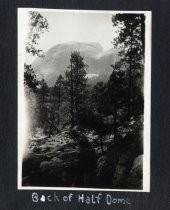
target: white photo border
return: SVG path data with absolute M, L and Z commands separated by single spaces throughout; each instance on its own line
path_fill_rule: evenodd
M 67 190 L 72 191 L 70 190 L 81 191 L 110 191 L 141 192 L 150 192 L 150 159 L 151 131 L 151 32 L 152 24 L 151 26 L 152 11 L 126 11 L 112 10 L 114 11 L 108 10 L 76 10 L 50 9 L 28 8 L 18 8 L 18 135 L 17 139 L 18 147 L 18 176 L 17 174 L 18 182 L 18 190 Z M 27 33 L 27 15 L 28 11 L 51 12 L 56 12 L 60 13 L 64 12 L 73 13 L 71 12 L 78 13 L 104 13 L 102 14 L 108 13 L 112 14 L 121 13 L 129 13 L 127 14 L 135 13 L 135 14 L 139 13 L 145 15 L 145 56 L 144 79 L 144 124 L 143 143 L 144 147 L 143 160 L 143 189 L 139 190 L 123 189 L 111 189 L 89 188 L 67 187 L 30 187 L 22 186 L 22 164 L 23 144 L 23 140 L 25 135 L 24 131 L 27 129 L 27 125 L 26 100 L 24 94 L 23 70 L 25 59 L 25 40 Z

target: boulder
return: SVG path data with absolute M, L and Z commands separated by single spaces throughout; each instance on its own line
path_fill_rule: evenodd
M 130 158 L 128 162 L 128 155 L 122 155 L 119 160 L 114 174 L 113 183 L 113 187 L 119 188 L 122 189 L 142 189 L 143 165 L 142 161 L 143 159 L 143 155 L 140 155 L 135 158 L 136 159 L 130 160 Z
M 131 177 L 136 178 L 141 178 L 142 180 L 143 174 L 143 155 L 140 155 L 136 157 L 133 163 L 132 168 L 130 172 Z
M 130 171 L 130 174 L 127 180 L 126 179 L 126 183 L 125 187 L 131 189 L 142 189 L 143 185 L 143 155 L 140 155 L 136 157 L 133 162 L 132 167 Z

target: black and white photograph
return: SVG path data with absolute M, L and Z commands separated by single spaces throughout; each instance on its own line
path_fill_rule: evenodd
M 53 9 L 18 8 L 18 15 L 18 189 L 25 190 L 35 189 L 82 190 L 125 191 L 150 192 L 150 103 L 151 97 L 150 93 L 151 79 L 151 11 L 145 11 L 64 10 Z

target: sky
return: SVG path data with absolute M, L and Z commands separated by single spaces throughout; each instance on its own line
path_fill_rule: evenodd
M 96 42 L 100 43 L 104 50 L 104 51 L 108 50 L 113 47 L 112 41 L 115 35 L 115 30 L 112 24 L 112 13 L 102 12 L 76 12 L 72 11 L 68 12 L 64 11 L 61 12 L 52 10 L 53 11 L 39 11 L 48 21 L 49 25 L 49 32 L 45 32 L 41 37 L 39 41 L 38 48 L 43 50 L 44 52 L 52 47 L 57 44 L 66 42 L 70 41 L 85 42 Z

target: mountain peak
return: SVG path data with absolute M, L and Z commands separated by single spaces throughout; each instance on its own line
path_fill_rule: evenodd
M 83 46 L 87 45 L 85 46 L 89 45 L 88 46 L 96 47 L 102 49 L 103 49 L 100 43 L 96 42 L 83 42 L 71 41 L 67 41 L 69 42 L 60 43 L 63 45 L 85 45 Z
M 99 44 L 101 43 L 95 42 L 81 42 L 73 41 L 69 41 L 67 42 L 61 43 L 56 45 L 50 49 L 51 51 L 55 50 L 56 52 L 56 49 L 60 51 L 63 50 L 65 50 L 67 47 L 68 51 L 70 48 L 72 51 L 76 50 L 81 52 L 82 51 L 95 51 L 95 55 L 98 52 L 103 52 L 103 49 L 101 45 Z
M 70 56 L 73 51 L 79 51 L 80 55 L 84 57 L 84 62 L 89 66 L 87 70 L 87 74 L 102 74 L 106 72 L 110 72 L 112 68 L 111 67 L 111 63 L 112 65 L 115 61 L 115 54 L 113 50 L 110 50 L 105 52 L 99 42 L 92 42 L 84 43 L 86 42 L 81 42 L 69 41 L 71 42 L 66 42 L 58 44 L 54 46 L 45 53 L 45 57 L 44 59 L 40 58 L 38 58 L 34 61 L 32 65 L 37 76 L 39 75 L 43 75 L 48 85 L 50 86 L 54 85 L 55 82 L 59 74 L 63 75 L 69 64 L 69 62 Z

